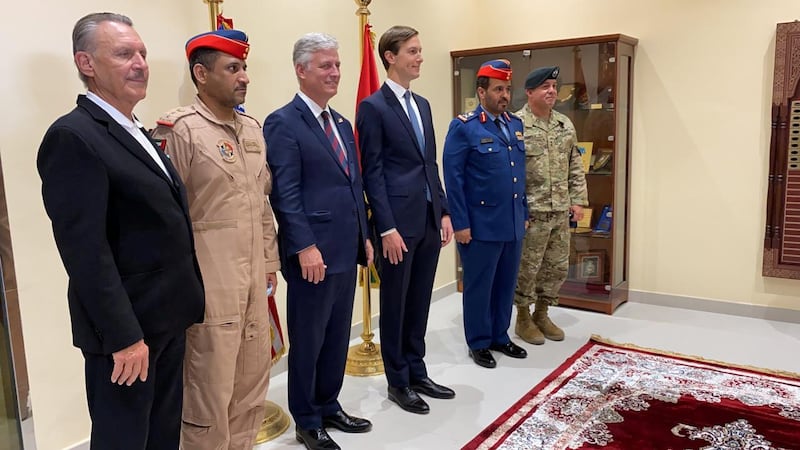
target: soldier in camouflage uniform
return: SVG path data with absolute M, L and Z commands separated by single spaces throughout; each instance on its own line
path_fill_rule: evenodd
M 583 207 L 588 205 L 586 181 L 575 129 L 569 118 L 553 109 L 556 99 L 556 83 L 559 67 L 542 67 L 531 72 L 526 79 L 525 87 L 528 100 L 525 106 L 515 114 L 523 120 L 526 155 L 526 189 L 530 219 L 530 226 L 525 235 L 515 295 L 517 314 L 515 333 L 525 341 L 534 344 L 544 344 L 545 338 L 559 341 L 564 339 L 564 332 L 548 318 L 548 306 L 558 304 L 558 292 L 568 274 L 570 237 L 568 220 L 571 211 L 576 222 L 583 217 Z M 529 309 L 530 304 L 536 304 L 532 316 Z

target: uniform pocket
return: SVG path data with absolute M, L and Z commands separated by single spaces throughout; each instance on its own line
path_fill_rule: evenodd
M 268 359 L 271 356 L 267 341 L 268 329 L 265 322 L 253 321 L 246 324 L 244 331 L 244 339 L 241 350 L 242 354 L 240 358 L 242 373 L 246 375 L 263 374 L 268 370 Z
M 193 222 L 192 225 L 194 231 L 204 231 L 221 229 L 230 228 L 237 228 L 237 220 L 233 219 L 228 220 L 202 221 Z
M 493 142 L 489 143 L 479 144 L 477 149 L 479 156 L 477 163 L 484 167 L 505 167 L 508 163 L 507 156 L 501 151 L 506 148 L 500 143 Z
M 306 215 L 307 219 L 312 223 L 317 223 L 328 222 L 332 220 L 330 211 L 315 211 Z

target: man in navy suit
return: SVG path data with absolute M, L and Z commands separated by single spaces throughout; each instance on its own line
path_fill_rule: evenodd
M 327 104 L 336 95 L 340 78 L 338 44 L 334 37 L 319 33 L 310 33 L 300 38 L 294 45 L 293 60 L 300 91 L 290 103 L 270 114 L 265 120 L 264 134 L 268 149 L 268 162 L 273 174 L 273 189 L 270 199 L 278 221 L 278 240 L 282 271 L 287 283 L 287 321 L 290 346 L 288 365 L 289 408 L 296 424 L 296 438 L 310 449 L 340 449 L 326 431 L 325 427 L 334 427 L 346 432 L 365 432 L 371 429 L 370 421 L 345 414 L 337 399 L 342 386 L 348 346 L 358 264 L 371 264 L 373 251 L 368 235 L 362 182 L 356 158 L 355 141 L 351 124 Z
M 528 215 L 525 185 L 525 151 L 522 120 L 506 112 L 511 96 L 511 66 L 507 60 L 492 60 L 482 65 L 477 73 L 476 90 L 480 103 L 476 110 L 452 120 L 446 137 L 443 155 L 444 174 L 458 249 L 463 265 L 463 313 L 466 338 L 470 355 L 476 364 L 489 368 L 497 367 L 491 350 L 516 358 L 526 358 L 526 351 L 512 342 L 508 335 L 514 291 Z
M 365 188 L 372 212 L 372 218 L 377 234 L 380 287 L 380 336 L 382 356 L 388 384 L 388 397 L 402 408 L 413 413 L 424 414 L 429 413 L 429 406 L 418 394 L 447 399 L 455 397 L 455 391 L 430 380 L 425 365 L 425 337 L 432 290 L 440 249 L 449 243 L 453 234 L 445 195 L 439 179 L 434 132 L 430 105 L 426 99 L 410 91 L 410 82 L 419 77 L 423 56 L 418 31 L 408 26 L 394 26 L 384 33 L 379 42 L 379 53 L 388 77 L 380 90 L 359 104 L 356 121 L 362 158 Z
M 68 297 L 74 345 L 81 349 L 84 357 L 88 408 L 92 422 L 91 449 L 177 449 L 179 445 L 182 397 L 182 375 L 186 328 L 204 318 L 204 297 L 184 185 L 168 158 L 157 149 L 131 111 L 145 97 L 148 78 L 146 48 L 127 17 L 109 12 L 86 15 L 76 23 L 73 33 L 74 60 L 88 93 L 78 96 L 76 109 L 56 121 L 48 130 L 40 146 L 37 163 L 41 178 L 44 204 L 51 221 L 55 240 L 69 279 Z

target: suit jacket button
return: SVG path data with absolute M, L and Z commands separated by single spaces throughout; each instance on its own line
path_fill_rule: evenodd
M 518 194 L 516 192 L 513 197 L 514 198 L 516 198 L 514 199 L 518 198 Z
M 518 180 L 517 177 L 513 177 L 513 181 L 515 184 Z
M 509 151 L 512 151 L 512 147 L 510 145 L 508 148 Z
M 492 148 L 488 148 L 488 151 L 491 152 L 493 151 Z
M 485 201 L 482 200 L 480 203 L 481 205 L 485 205 Z
M 514 161 L 510 161 L 512 162 L 510 163 L 513 168 L 515 166 L 515 162 Z

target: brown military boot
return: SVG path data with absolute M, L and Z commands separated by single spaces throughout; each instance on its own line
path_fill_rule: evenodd
M 545 343 L 545 337 L 536 325 L 533 323 L 528 306 L 517 306 L 517 318 L 515 328 L 515 333 L 526 342 L 531 344 L 540 345 Z
M 548 316 L 548 310 L 549 304 L 542 300 L 537 300 L 535 304 L 535 309 L 532 315 L 532 320 L 534 324 L 547 339 L 558 341 L 563 340 L 565 336 L 564 331 L 553 323 Z

